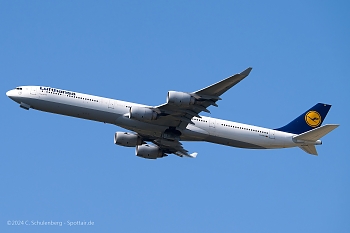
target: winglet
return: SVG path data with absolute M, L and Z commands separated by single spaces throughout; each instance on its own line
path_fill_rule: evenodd
M 185 157 L 184 156 L 191 158 L 197 158 L 195 157 L 199 154 L 197 152 L 191 153 L 193 154 L 189 154 L 186 152 L 182 152 L 178 151 L 173 154 L 175 154 L 181 157 Z
M 245 77 L 249 75 L 252 69 L 252 67 L 250 67 L 248 68 L 239 74 Z
M 189 154 L 189 157 L 193 158 L 197 158 L 195 157 L 199 154 L 197 152 L 193 152 L 195 153 Z
M 216 83 L 209 86 L 200 90 L 193 92 L 192 94 L 204 95 L 211 96 L 215 96 L 219 97 L 220 96 L 232 87 L 248 76 L 252 69 L 251 67 L 250 67 L 238 74 L 233 75 Z

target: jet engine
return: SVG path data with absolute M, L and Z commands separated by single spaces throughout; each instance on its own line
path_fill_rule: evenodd
M 167 102 L 168 104 L 172 104 L 176 105 L 183 106 L 193 105 L 195 102 L 195 98 L 189 94 L 188 93 L 172 91 L 169 91 L 167 97 Z
M 114 142 L 117 146 L 118 145 L 129 147 L 134 147 L 142 144 L 142 140 L 140 136 L 135 134 L 124 132 L 116 132 L 114 138 Z
M 136 155 L 143 158 L 151 159 L 155 159 L 160 158 L 166 156 L 160 148 L 156 146 L 145 144 L 141 145 L 136 146 Z
M 134 119 L 142 121 L 147 120 L 153 120 L 157 119 L 157 113 L 151 109 L 143 107 L 139 107 L 133 106 L 132 108 L 131 106 L 129 113 L 129 117 L 130 119 Z

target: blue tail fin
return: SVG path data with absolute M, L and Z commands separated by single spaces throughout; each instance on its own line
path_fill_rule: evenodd
M 280 128 L 275 129 L 275 130 L 296 134 L 300 134 L 318 127 L 321 126 L 322 123 L 331 107 L 331 105 L 320 103 L 318 103 L 294 120 L 288 124 Z

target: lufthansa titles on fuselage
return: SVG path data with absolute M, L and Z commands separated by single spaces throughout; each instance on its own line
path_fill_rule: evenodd
M 77 94 L 74 92 L 67 91 L 63 90 L 60 90 L 55 88 L 45 87 L 41 87 L 40 85 L 40 90 L 42 91 L 46 91 L 59 93 L 69 95 L 75 96 Z

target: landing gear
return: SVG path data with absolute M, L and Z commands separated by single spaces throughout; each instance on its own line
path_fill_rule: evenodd
M 168 127 L 170 128 L 166 129 L 162 135 L 162 138 L 170 140 L 180 140 L 181 132 L 174 127 Z

